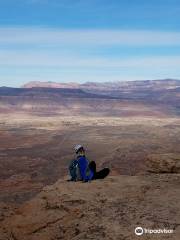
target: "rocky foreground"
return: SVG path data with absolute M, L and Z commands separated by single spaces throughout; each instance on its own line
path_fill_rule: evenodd
M 64 239 L 78 240 L 93 239 L 114 240 L 151 239 L 180 239 L 180 174 L 151 174 L 144 176 L 111 176 L 104 180 L 93 181 L 89 183 L 83 183 L 79 182 L 75 183 L 60 180 L 53 185 L 48 186 L 32 200 L 26 203 L 9 216 L 5 217 L 0 226 L 0 240 L 53 240 Z M 135 236 L 134 229 L 138 226 L 149 229 L 173 229 L 174 232 L 170 234 L 145 234 L 142 236 Z

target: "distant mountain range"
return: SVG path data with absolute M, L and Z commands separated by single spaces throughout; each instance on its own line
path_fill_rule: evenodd
M 76 88 L 79 88 L 80 84 L 76 83 L 63 83 L 49 82 L 51 81 L 45 82 L 36 81 L 33 81 L 29 82 L 23 85 L 22 88 L 38 88 L 36 87 L 41 88 L 74 88 L 72 89 Z
M 73 83 L 75 82 L 65 83 L 48 82 L 32 81 L 27 83 L 22 86 L 22 88 L 66 88 L 75 89 L 79 88 L 80 89 L 97 90 L 101 91 L 104 90 L 108 91 L 109 90 L 119 90 L 127 88 L 130 89 L 145 89 L 154 88 L 158 89 L 158 88 L 162 89 L 162 88 L 166 89 L 170 89 L 175 88 L 180 86 L 180 80 L 170 79 L 165 79 L 161 80 L 157 80 L 131 81 L 127 81 L 107 82 L 100 83 L 98 82 L 90 82 L 79 84 L 81 83 Z
M 0 112 L 13 111 L 24 111 L 35 114 L 48 114 L 75 115 L 79 114 L 105 116 L 120 116 L 145 114 L 146 115 L 156 114 L 157 115 L 167 114 L 180 115 L 180 80 L 168 79 L 163 80 L 155 80 L 116 82 L 104 82 L 106 83 L 89 82 L 81 84 L 75 83 L 65 83 L 43 82 L 30 82 L 24 85 L 20 88 L 14 88 L 0 87 Z M 146 110 L 142 110 L 144 107 Z

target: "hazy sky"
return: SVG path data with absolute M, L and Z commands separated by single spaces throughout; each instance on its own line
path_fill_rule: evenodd
M 0 0 L 0 86 L 20 86 L 24 83 L 30 81 L 43 81 L 70 82 L 131 80 L 174 78 L 180 78 L 180 0 L 153 0 L 149 1 L 143 0 Z

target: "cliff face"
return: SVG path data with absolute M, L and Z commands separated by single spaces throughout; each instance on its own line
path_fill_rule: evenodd
M 162 80 L 154 80 L 134 81 L 126 81 L 106 82 L 101 83 L 97 82 L 87 82 L 82 84 L 73 82 L 67 83 L 48 82 L 32 81 L 27 83 L 22 86 L 22 88 L 38 88 L 36 87 L 43 88 L 77 88 L 93 90 L 99 90 L 104 91 L 102 90 L 112 91 L 110 90 L 133 89 L 154 89 L 152 88 L 159 89 L 172 89 L 176 88 L 180 86 L 180 82 L 179 80 L 169 79 L 166 79 Z
M 53 185 L 45 187 L 41 193 L 32 200 L 26 203 L 17 210 L 11 216 L 7 217 L 1 222 L 0 233 L 0 240 L 6 240 L 10 239 L 19 240 L 51 240 L 66 239 L 76 240 L 95 239 L 111 240 L 123 239 L 130 240 L 138 238 L 134 232 L 135 227 L 140 226 L 144 228 L 155 229 L 173 229 L 175 233 L 169 234 L 157 234 L 154 236 L 147 234 L 143 234 L 143 239 L 151 239 L 156 236 L 156 239 L 179 239 L 180 233 L 180 191 L 179 187 L 180 181 L 180 174 L 164 174 L 162 175 L 136 176 L 127 176 L 109 177 L 105 180 L 93 181 L 89 183 L 83 183 L 79 182 L 75 183 L 60 180 Z
M 32 88 L 36 87 L 37 89 L 37 87 L 52 88 L 78 88 L 79 84 L 77 83 L 64 83 L 48 82 L 32 81 L 30 82 L 29 82 L 23 85 L 22 87 L 25 88 Z

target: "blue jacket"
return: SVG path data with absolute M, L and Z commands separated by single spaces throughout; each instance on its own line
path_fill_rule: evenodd
M 89 163 L 85 156 L 80 156 L 77 158 L 80 171 L 81 176 L 83 181 L 88 181 L 92 179 L 94 174 L 92 171 L 93 170 L 90 170 L 88 166 L 89 164 Z

